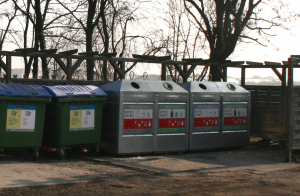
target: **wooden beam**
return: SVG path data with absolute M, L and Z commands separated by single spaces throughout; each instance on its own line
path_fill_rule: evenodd
M 68 70 L 66 74 L 67 74 L 67 84 L 70 85 L 72 84 L 72 76 L 75 70 L 76 70 L 76 68 L 73 72 L 72 67 L 73 69 L 72 64 L 72 58 L 67 58 L 67 70 Z
M 188 65 L 187 64 L 183 64 L 183 73 L 184 71 L 183 83 L 186 83 L 188 78 L 187 74 L 188 70 L 187 67 Z
M 81 64 L 85 59 L 78 59 L 72 67 L 71 72 L 72 75 L 75 71 Z
M 0 67 L 2 67 L 5 72 L 7 72 L 7 68 L 8 69 L 6 64 L 5 64 L 1 58 L 0 59 Z
M 179 65 L 180 64 L 174 64 L 175 67 L 179 73 L 182 78 L 185 78 L 185 74 L 182 69 Z
M 9 52 L 10 51 L 0 51 L 0 55 L 7 55 Z
M 287 86 L 287 80 L 286 82 L 287 76 L 287 68 L 282 68 L 282 86 L 285 87 Z
M 63 71 L 68 75 L 68 71 L 67 67 L 64 63 L 60 58 L 54 57 L 54 59 L 58 64 Z
M 29 53 L 36 51 L 36 49 L 34 48 L 18 48 L 20 49 L 15 49 L 16 52 Z
M 286 94 L 286 138 L 285 157 L 285 161 L 287 162 L 291 162 L 292 154 L 293 134 L 293 128 L 294 122 L 293 118 L 294 108 L 293 109 L 294 105 L 293 93 L 294 95 L 293 88 L 293 58 L 289 58 L 288 73 L 288 84 Z
M 277 66 L 282 64 L 279 62 L 275 62 L 265 61 L 264 64 L 267 65 L 272 65 Z
M 197 66 L 198 65 L 191 65 L 191 66 L 188 70 L 186 74 L 187 77 L 189 77 L 194 70 Z
M 164 63 L 162 63 L 161 66 L 161 79 L 162 81 L 166 81 L 167 79 L 167 65 Z
M 121 78 L 123 74 L 122 71 L 116 63 L 115 61 L 109 61 L 110 63 L 117 72 L 118 73 Z
M 47 54 L 55 54 L 57 51 L 57 49 L 43 49 L 45 50 L 40 50 L 39 52 Z
M 79 53 L 79 55 L 90 56 L 98 55 L 100 53 L 97 51 L 89 51 L 87 52 Z
M 6 57 L 6 64 L 7 68 L 6 75 L 6 81 L 7 83 L 11 83 L 11 57 L 12 56 L 8 55 Z
M 224 78 L 224 82 L 227 82 L 227 67 L 223 67 Z
M 68 55 L 72 55 L 77 53 L 78 51 L 78 49 L 73 49 L 75 50 L 71 50 L 60 52 L 59 53 L 59 54 Z
M 246 64 L 251 65 L 262 65 L 264 64 L 260 62 L 246 61 Z
M 276 69 L 278 68 L 271 68 L 273 71 L 282 82 L 283 79 L 282 74 Z
M 246 74 L 246 70 L 247 69 L 243 68 L 241 70 L 241 86 L 245 86 Z
M 126 70 L 125 65 L 126 62 L 125 61 L 122 61 L 118 63 L 121 65 L 122 76 L 121 74 L 121 79 L 125 79 L 125 72 L 126 72 L 125 68 Z

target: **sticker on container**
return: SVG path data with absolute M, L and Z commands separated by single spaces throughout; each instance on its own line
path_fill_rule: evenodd
M 138 134 L 149 134 L 153 133 L 153 104 L 124 104 L 124 130 L 123 134 L 127 135 Z
M 185 133 L 185 119 L 186 105 L 184 104 L 159 104 L 159 126 L 158 133 Z
M 228 131 L 233 130 L 246 130 L 247 128 L 247 104 L 237 103 L 235 104 L 232 103 L 228 104 L 224 104 L 224 130 Z
M 6 131 L 11 132 L 34 132 L 35 127 L 36 107 L 37 106 L 19 105 L 8 105 L 7 108 L 6 130 Z
M 218 131 L 219 129 L 220 122 L 219 121 L 219 111 L 220 105 L 218 104 L 211 104 L 207 103 L 209 104 L 194 104 L 194 132 L 213 131 Z
M 95 118 L 95 106 L 91 105 L 87 105 L 89 106 L 70 106 L 70 131 L 93 130 L 94 130 Z

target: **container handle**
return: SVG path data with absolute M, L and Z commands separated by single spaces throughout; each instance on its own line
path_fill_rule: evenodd
M 148 76 L 148 74 L 149 73 L 145 72 L 143 74 L 143 79 L 146 80 L 147 80 Z
M 212 79 L 212 75 L 210 73 L 208 76 L 208 81 L 211 81 Z
M 133 80 L 135 76 L 134 72 L 132 70 L 129 74 L 131 80 Z

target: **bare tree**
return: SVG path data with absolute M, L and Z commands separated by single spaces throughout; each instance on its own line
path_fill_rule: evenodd
M 232 54 L 238 44 L 247 40 L 263 45 L 262 40 L 260 41 L 261 36 L 270 36 L 268 30 L 277 27 L 285 28 L 282 23 L 287 19 L 281 15 L 281 11 L 284 10 L 284 6 L 287 6 L 280 0 L 275 0 L 271 1 L 267 0 L 184 0 L 186 9 L 190 14 L 194 22 L 205 37 L 208 44 L 210 53 L 208 58 L 212 61 L 217 62 L 223 62 L 231 54 Z M 218 67 L 211 67 L 210 72 L 213 81 L 219 81 L 221 77 L 220 78 Z M 268 12 L 268 17 L 261 15 L 262 12 Z

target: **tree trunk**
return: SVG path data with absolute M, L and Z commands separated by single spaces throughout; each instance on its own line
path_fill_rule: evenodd
M 86 52 L 88 52 L 93 51 L 92 42 L 93 29 L 87 28 L 86 35 Z M 88 60 L 86 61 L 87 71 L 87 80 L 92 80 L 94 79 L 93 75 L 94 69 L 94 61 L 92 60 Z
M 45 41 L 43 29 L 43 21 L 42 17 L 40 4 L 40 0 L 35 0 L 35 9 L 36 17 L 35 34 L 35 38 L 37 43 L 40 43 L 36 46 L 42 50 L 46 49 L 45 48 Z M 42 62 L 42 66 L 43 78 L 49 79 L 49 74 L 48 72 L 46 58 L 44 57 L 41 58 Z

